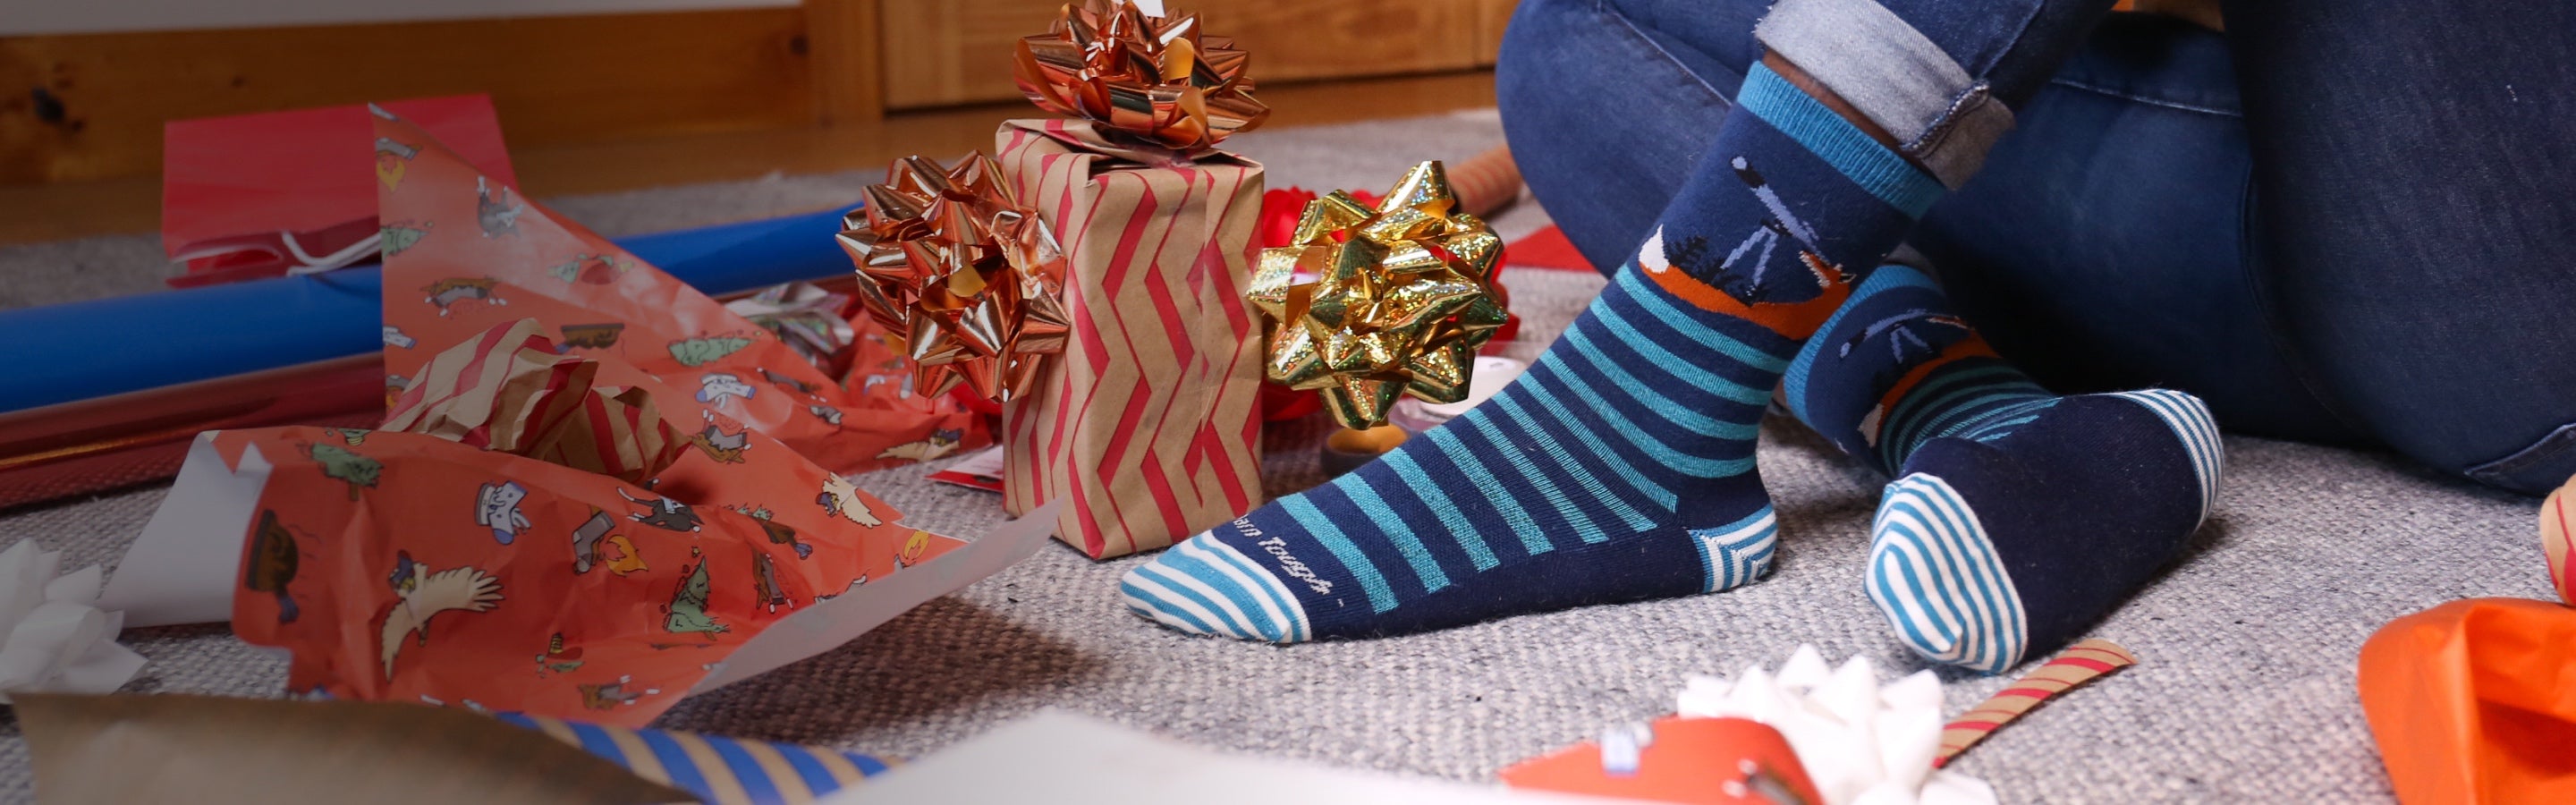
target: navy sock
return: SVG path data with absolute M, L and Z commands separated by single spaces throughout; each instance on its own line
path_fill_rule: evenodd
M 1885 266 L 1873 273 L 1794 359 L 1784 379 L 1782 397 L 1793 414 L 1846 451 L 1893 477 L 1874 523 L 1867 591 L 1905 644 L 1933 660 L 1995 673 L 2073 642 L 2175 556 L 2206 515 L 2215 495 L 2222 455 L 2214 424 L 2199 399 L 2164 390 L 2061 397 L 2050 393 L 1998 357 L 1955 312 L 1934 281 L 1906 266 Z
M 1356 471 L 1196 536 L 1126 575 L 1121 589 L 1135 613 L 1182 631 L 1279 642 L 1417 632 L 1527 612 L 1727 589 L 1761 577 L 1769 568 L 1777 529 L 1752 458 L 1759 420 L 1781 373 L 1806 337 L 1843 304 L 1858 268 L 1874 266 L 1941 192 L 1937 183 L 1777 76 L 1757 66 L 1709 152 L 1638 254 L 1529 372 L 1491 400 Z

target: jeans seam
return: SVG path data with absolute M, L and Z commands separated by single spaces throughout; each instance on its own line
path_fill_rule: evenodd
M 1720 92 L 1703 77 L 1693 71 L 1652 37 L 1647 34 L 1613 4 L 1607 0 L 1595 0 L 1593 4 L 1594 10 L 1612 19 L 1679 73 L 1688 77 L 1704 89 L 1710 97 L 1731 110 L 1733 103 L 1731 98 Z
M 2576 439 L 2560 438 L 2576 427 L 2576 423 L 2567 423 L 2552 429 L 2535 441 L 2511 451 L 2499 458 L 2467 466 L 2461 470 L 2463 475 L 2492 484 L 2548 460 L 2562 457 L 2572 448 L 2576 448 Z
M 2051 80 L 2051 84 L 2107 96 L 2136 103 L 2182 111 L 2241 119 L 2244 114 L 2240 111 L 2201 106 L 2155 98 L 2084 83 L 2068 79 L 2059 78 Z
M 2292 340 L 2279 314 L 2277 300 L 2266 277 L 2269 261 L 2264 258 L 2261 238 L 2257 232 L 2260 200 L 2253 171 L 2249 166 L 2239 195 L 2241 214 L 2238 229 L 2239 265 L 2244 267 L 2244 278 L 2255 301 L 2256 312 L 2262 319 L 2267 340 L 2302 391 L 2350 434 L 2385 444 L 2377 432 L 2343 409 L 2334 397 L 2324 392 L 2304 358 L 2304 354 Z

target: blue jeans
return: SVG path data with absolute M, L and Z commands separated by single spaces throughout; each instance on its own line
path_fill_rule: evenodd
M 1908 240 L 2000 353 L 2052 388 L 2068 392 L 2163 386 L 2199 394 L 2230 431 L 2324 443 L 2384 446 L 2445 472 L 2522 493 L 2543 493 L 2576 474 L 2576 329 L 2555 327 L 2555 315 L 2576 309 L 2576 207 L 2566 186 L 2576 173 L 2576 65 L 2557 40 L 2576 27 L 2576 4 L 2510 2 L 2451 12 L 2426 10 L 2423 0 L 2258 0 L 2228 6 L 2226 35 L 2158 16 L 2099 13 L 2090 2 L 1983 0 L 1917 12 L 1924 0 L 1884 1 L 2013 105 L 2013 122 L 1973 177 L 1932 210 Z M 1770 0 L 1523 0 L 1506 36 L 1497 75 L 1504 125 L 1527 182 L 1576 246 L 1604 270 L 1623 264 L 1697 161 L 1761 45 L 1752 34 Z

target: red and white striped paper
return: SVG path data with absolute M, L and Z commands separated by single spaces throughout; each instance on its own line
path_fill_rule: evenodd
M 1250 278 L 1264 180 L 1261 165 L 1217 151 L 1184 164 L 1147 165 L 1102 139 L 1086 121 L 1052 119 L 1007 121 L 997 134 L 998 163 L 1019 203 L 1035 208 L 1060 239 L 1068 260 L 1064 288 L 1073 332 L 1063 354 L 1031 394 L 1004 407 L 1005 507 L 1015 517 L 1057 498 L 1066 499 L 1056 536 L 1096 559 L 1161 548 L 1250 510 L 1263 502 L 1259 474 L 1261 322 L 1241 295 Z

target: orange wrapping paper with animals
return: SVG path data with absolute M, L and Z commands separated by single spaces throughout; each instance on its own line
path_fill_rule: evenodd
M 275 467 L 253 511 L 232 612 L 236 631 L 247 642 L 291 649 L 288 689 L 362 700 L 422 701 L 640 726 L 664 710 L 761 629 L 805 607 L 957 548 L 963 542 L 904 527 L 893 510 L 772 439 L 684 403 L 689 395 L 621 361 L 561 355 L 532 320 L 494 327 L 429 361 L 388 419 L 389 431 L 287 428 L 219 432 L 214 444 L 232 467 L 252 448 Z M 722 447 L 681 435 L 702 422 L 742 438 Z
M 1263 501 L 1259 472 L 1261 323 L 1242 295 L 1250 279 L 1264 183 L 1260 164 L 1215 150 L 1177 161 L 1168 153 L 1114 146 L 1083 120 L 1009 120 L 997 133 L 998 164 L 1018 202 L 1033 207 L 1058 235 L 1068 262 L 1063 290 L 1073 336 L 1033 393 L 1004 407 L 1005 507 L 1014 516 L 1061 497 L 1067 501 L 1055 536 L 1096 559 L 1160 548 L 1252 509 Z
M 695 406 L 731 417 L 835 472 L 851 473 L 899 465 L 983 446 L 991 437 L 981 418 L 948 398 L 914 396 L 908 383 L 865 382 L 865 377 L 906 377 L 911 367 L 885 368 L 868 358 L 879 345 L 865 343 L 847 388 L 770 332 L 597 235 L 493 182 L 413 125 L 380 113 L 374 118 L 377 143 L 402 145 L 403 171 L 378 171 L 383 241 L 385 356 L 389 400 L 435 352 L 498 325 L 533 317 L 565 353 L 617 358 L 688 392 L 663 404 Z M 684 431 L 720 441 L 733 438 L 692 426 Z

